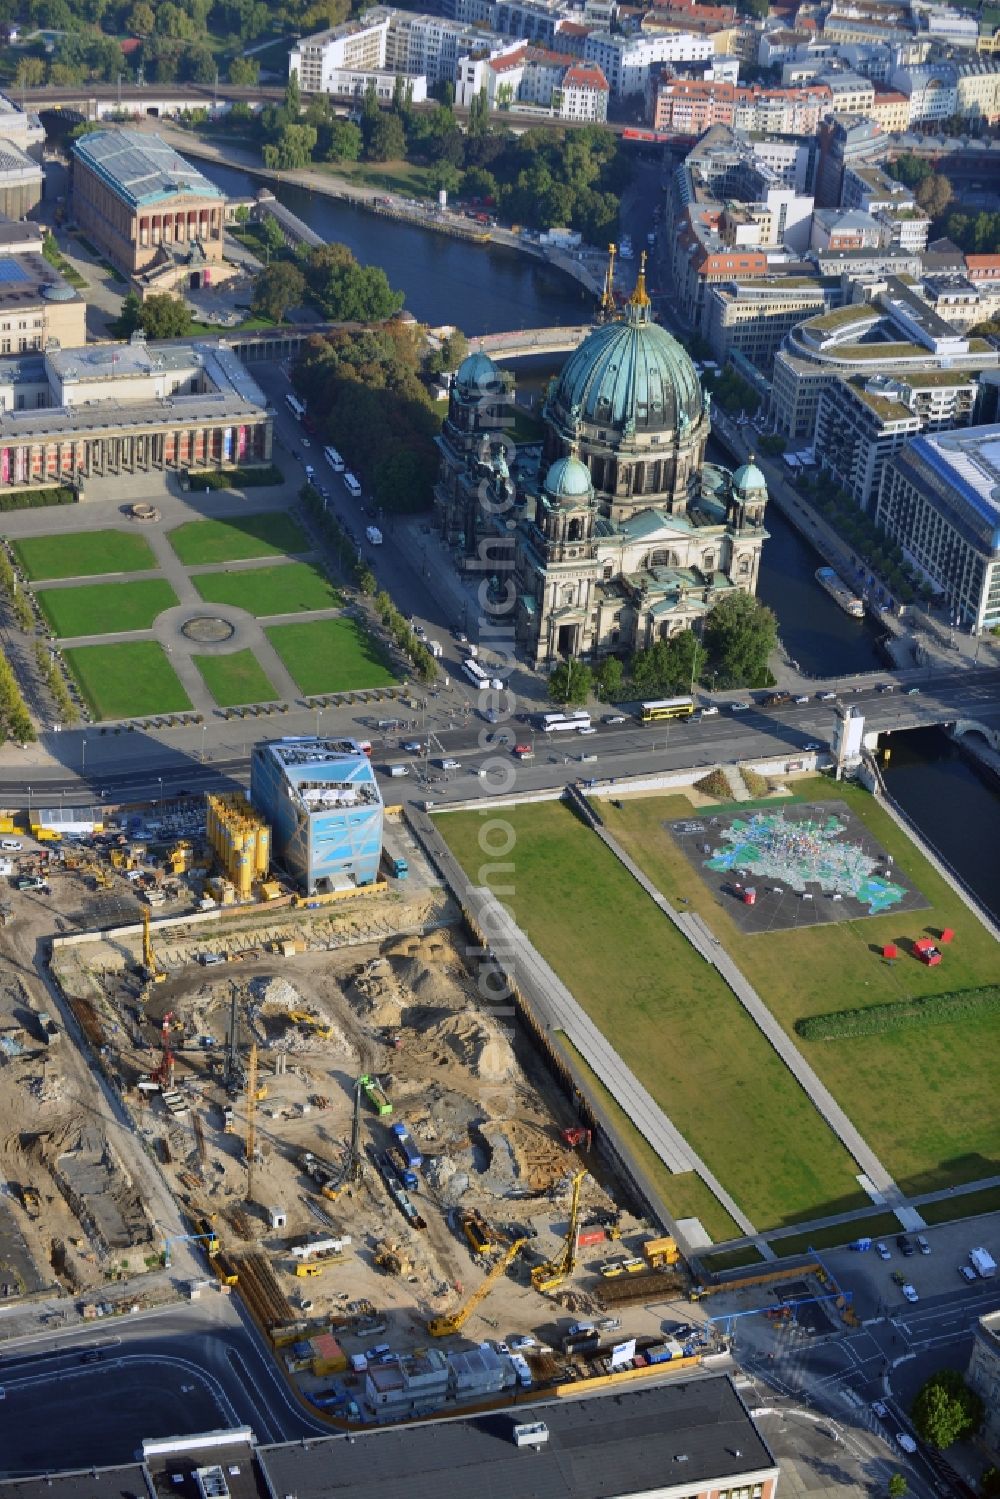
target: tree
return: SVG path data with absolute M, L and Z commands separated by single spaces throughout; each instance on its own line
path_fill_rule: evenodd
M 325 144 L 324 159 L 328 161 L 357 161 L 360 157 L 363 145 L 362 132 L 356 124 L 350 121 L 338 121 L 331 122 Z
M 368 79 L 362 101 L 361 115 L 364 126 L 372 126 L 380 118 L 380 110 L 375 83 L 373 79 Z
M 142 303 L 138 296 L 135 292 L 129 292 L 122 301 L 120 313 L 115 326 L 115 330 L 119 337 L 126 339 L 142 326 Z
M 777 642 L 777 624 L 773 612 L 753 597 L 741 591 L 736 591 L 724 597 L 709 613 L 705 625 L 704 642 L 712 668 L 723 687 L 764 685 L 767 680 L 767 661 Z
M 896 1471 L 890 1476 L 887 1487 L 888 1499 L 904 1499 L 908 1491 L 908 1484 L 904 1475 Z
M 145 0 L 138 0 L 130 12 L 126 23 L 129 31 L 138 36 L 143 37 L 151 35 L 155 27 L 155 14 L 151 5 Z
M 234 85 L 251 87 L 258 84 L 260 68 L 257 59 L 239 56 L 230 59 L 228 66 L 228 74 L 229 82 Z
M 271 214 L 266 214 L 260 227 L 261 237 L 267 250 L 273 255 L 285 248 L 285 240 L 284 233 L 277 219 Z
M 595 687 L 601 699 L 607 702 L 614 702 L 621 697 L 623 688 L 624 670 L 621 660 L 614 656 L 607 656 L 601 661 L 594 674 Z
M 939 219 L 948 207 L 952 198 L 952 188 L 947 178 L 941 174 L 933 173 L 926 177 L 918 184 L 915 194 L 916 200 L 920 207 L 934 220 Z
M 990 1467 L 983 1472 L 979 1486 L 982 1499 L 1000 1499 L 1000 1468 Z
M 141 326 L 150 339 L 166 339 L 183 336 L 189 331 L 190 317 L 187 307 L 182 301 L 167 293 L 153 294 L 141 304 L 140 321 Z
M 769 456 L 779 456 L 784 453 L 787 445 L 786 440 L 781 434 L 774 434 L 768 433 L 761 437 L 759 444 L 761 451 Z
M 406 142 L 402 123 L 395 114 L 380 115 L 372 124 L 367 136 L 365 154 L 368 160 L 380 162 L 404 159 L 406 152 Z
M 277 322 L 283 321 L 289 309 L 299 305 L 305 297 L 306 281 L 303 272 L 290 261 L 278 260 L 268 266 L 255 280 L 251 305 L 253 311 Z
M 917 1394 L 911 1409 L 911 1416 L 918 1435 L 930 1445 L 943 1450 L 959 1440 L 974 1435 L 982 1424 L 983 1404 L 979 1395 L 970 1388 L 958 1371 L 946 1368 L 939 1371 L 928 1379 Z
M 297 120 L 301 112 L 301 96 L 297 70 L 292 70 L 289 75 L 285 93 L 284 107 L 290 120 Z
M 247 204 L 240 204 L 236 209 L 234 215 L 235 221 L 241 226 L 245 226 L 249 223 L 250 217 L 250 210 Z
M 15 74 L 15 83 L 18 88 L 40 87 L 45 81 L 46 75 L 46 64 L 41 58 L 30 56 L 24 56 L 19 59 Z
M 586 702 L 590 694 L 592 685 L 592 674 L 590 668 L 577 658 L 572 657 L 554 667 L 549 679 L 548 693 L 551 701 L 561 705 L 578 705 Z

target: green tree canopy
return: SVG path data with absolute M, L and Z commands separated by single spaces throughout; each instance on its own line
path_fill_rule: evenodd
M 704 642 L 711 668 L 716 672 L 719 683 L 725 687 L 764 685 L 767 680 L 767 660 L 777 641 L 777 624 L 773 612 L 755 598 L 741 591 L 733 591 L 717 603 L 706 618 Z
M 908 1484 L 904 1475 L 898 1472 L 894 1472 L 890 1477 L 887 1486 L 888 1499 L 904 1499 L 908 1491 Z
M 403 294 L 393 291 L 383 270 L 375 266 L 359 266 L 345 245 L 327 244 L 311 251 L 306 263 L 306 278 L 313 299 L 330 321 L 379 322 L 393 316 L 403 306 Z
M 983 1406 L 981 1398 L 967 1385 L 959 1371 L 945 1368 L 931 1376 L 920 1389 L 911 1408 L 911 1415 L 916 1432 L 929 1444 L 942 1450 L 967 1437 L 974 1435 L 982 1424 Z
M 578 705 L 586 702 L 592 690 L 592 671 L 584 662 L 572 657 L 554 667 L 549 679 L 548 692 L 550 700 L 554 703 L 562 705 Z
M 258 275 L 254 283 L 252 302 L 252 310 L 277 322 L 283 321 L 288 311 L 302 302 L 305 296 L 306 284 L 305 276 L 298 266 L 288 260 L 276 260 Z
M 380 162 L 403 159 L 406 153 L 406 142 L 403 126 L 398 116 L 391 114 L 380 114 L 371 124 L 366 134 L 365 156 L 370 160 Z
M 140 324 L 149 339 L 165 339 L 184 336 L 188 331 L 190 323 L 190 315 L 183 301 L 167 293 L 152 295 L 141 304 Z
M 228 75 L 230 83 L 235 85 L 251 87 L 256 85 L 259 81 L 260 66 L 255 58 L 238 56 L 230 59 L 228 66 Z

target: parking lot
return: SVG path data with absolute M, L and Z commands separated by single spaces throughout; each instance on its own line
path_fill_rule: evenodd
M 929 1228 L 923 1231 L 931 1252 L 904 1256 L 893 1237 L 882 1239 L 890 1253 L 890 1260 L 881 1260 L 873 1248 L 863 1253 L 842 1249 L 825 1252 L 821 1257 L 843 1289 L 854 1292 L 856 1313 L 861 1321 L 902 1308 L 906 1303 L 900 1289 L 892 1280 L 893 1271 L 902 1274 L 914 1287 L 920 1300 L 962 1294 L 974 1307 L 976 1300 L 1000 1289 L 1000 1278 L 965 1283 L 958 1268 L 968 1264 L 969 1251 L 974 1247 L 984 1247 L 997 1259 L 1000 1255 L 1000 1213 Z M 915 1244 L 916 1235 L 911 1233 L 905 1236 Z

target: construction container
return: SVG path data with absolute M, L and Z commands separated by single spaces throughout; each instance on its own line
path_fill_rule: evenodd
M 577 1237 L 577 1244 L 579 1248 L 591 1247 L 603 1243 L 606 1239 L 606 1231 L 602 1228 L 588 1228 L 579 1230 Z
M 642 1247 L 643 1256 L 650 1267 L 657 1268 L 672 1266 L 678 1262 L 680 1255 L 675 1241 L 670 1235 L 661 1238 L 645 1241 Z
M 343 1372 L 347 1369 L 347 1358 L 336 1339 L 329 1333 L 325 1333 L 311 1339 L 312 1359 L 311 1368 L 314 1375 L 321 1376 Z
M 242 793 L 209 794 L 207 798 L 206 830 L 209 842 L 235 892 L 235 898 L 242 901 L 250 899 L 255 885 L 265 880 L 270 866 L 271 848 L 271 835 L 269 826 Z

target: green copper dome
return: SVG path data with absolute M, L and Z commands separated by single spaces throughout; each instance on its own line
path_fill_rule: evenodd
M 701 388 L 693 363 L 683 347 L 664 329 L 643 315 L 644 308 L 630 308 L 626 320 L 607 324 L 592 331 L 568 359 L 559 378 L 551 403 L 553 414 L 572 424 L 576 420 L 614 429 L 620 433 L 674 431 L 701 418 L 704 403 Z
M 455 376 L 455 383 L 463 393 L 474 394 L 479 391 L 493 391 L 501 385 L 499 370 L 490 357 L 482 352 L 475 352 L 468 355 L 459 366 Z
M 550 466 L 543 486 L 550 497 L 557 500 L 566 499 L 589 498 L 593 490 L 591 475 L 585 464 L 575 457 L 569 456 L 557 460 Z
M 745 492 L 762 489 L 766 489 L 766 479 L 762 472 L 756 465 L 751 455 L 747 463 L 738 468 L 733 475 L 733 485 L 734 491 Z

